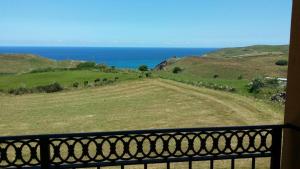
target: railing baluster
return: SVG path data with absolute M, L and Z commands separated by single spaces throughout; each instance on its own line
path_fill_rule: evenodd
M 256 167 L 256 158 L 252 158 L 252 169 L 255 169 Z
M 272 144 L 271 161 L 271 169 L 280 169 L 281 167 L 281 150 L 282 134 L 282 128 L 280 127 L 274 127 L 272 131 Z
M 167 169 L 170 169 L 170 162 L 167 162 Z
M 121 165 L 121 169 L 124 169 L 125 168 L 124 165 Z
M 144 169 L 147 169 L 147 164 L 144 164 Z
M 192 169 L 192 160 L 189 160 L 189 169 Z
M 50 153 L 49 138 L 47 137 L 42 137 L 40 140 L 40 157 L 41 165 L 41 169 L 49 169 L 50 161 L 49 163 L 50 159 Z
M 210 160 L 210 169 L 214 169 L 214 160 Z
M 233 159 L 231 159 L 231 169 L 234 169 L 235 167 L 235 160 Z

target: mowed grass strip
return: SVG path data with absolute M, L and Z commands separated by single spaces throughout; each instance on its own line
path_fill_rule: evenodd
M 0 96 L 0 135 L 38 134 L 45 133 L 89 132 L 94 131 L 102 131 L 125 130 L 159 128 L 188 127 L 221 126 L 238 125 L 273 124 L 282 123 L 282 114 L 274 112 L 272 107 L 254 99 L 234 94 L 196 87 L 172 81 L 157 79 L 147 79 L 149 80 L 130 81 L 119 83 L 115 85 L 109 86 L 47 94 L 31 94 L 19 96 L 14 96 L 4 95 Z

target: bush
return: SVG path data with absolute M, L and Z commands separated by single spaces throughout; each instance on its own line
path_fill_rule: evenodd
M 278 60 L 275 64 L 279 66 L 284 66 L 288 65 L 288 61 L 286 60 Z
M 265 84 L 264 84 L 263 80 L 259 78 L 256 78 L 252 80 L 248 85 L 248 91 L 251 93 L 259 93 L 261 88 L 264 87 Z
M 238 78 L 238 80 L 242 80 L 243 79 L 243 75 L 239 75 Z
M 147 72 L 146 74 L 145 72 L 145 76 L 148 78 L 152 76 L 151 72 Z
M 75 88 L 78 88 L 79 87 L 79 83 L 78 82 L 74 82 L 72 86 Z
M 59 83 L 55 82 L 55 83 L 49 85 L 39 86 L 38 86 L 34 89 L 37 90 L 38 92 L 42 92 L 51 93 L 61 91 L 63 90 L 63 88 Z
M 172 72 L 175 74 L 180 73 L 183 69 L 179 67 L 174 67 Z
M 28 89 L 24 87 L 20 87 L 15 89 L 11 89 L 7 92 L 10 94 L 19 95 L 30 93 L 32 92 L 31 89 Z
M 37 68 L 39 69 L 35 69 L 29 72 L 32 73 L 37 73 L 48 72 L 52 72 L 56 70 L 57 69 L 51 68 Z
M 84 81 L 84 85 L 85 87 L 88 86 L 89 82 L 88 81 Z
M 119 80 L 119 77 L 116 77 L 113 79 L 118 80 Z
M 96 68 L 96 63 L 94 62 L 81 62 L 83 63 L 79 63 L 76 68 L 79 69 L 91 69 Z
M 107 78 L 103 78 L 103 82 L 106 82 L 108 79 Z
M 143 72 L 148 71 L 148 66 L 146 65 L 141 65 L 141 67 L 140 65 L 138 69 Z
M 96 83 L 100 82 L 100 78 L 98 78 L 93 81 Z
M 216 74 L 212 77 L 214 78 L 218 78 L 220 76 Z

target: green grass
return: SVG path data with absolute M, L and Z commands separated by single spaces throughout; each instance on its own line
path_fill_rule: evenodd
M 282 113 L 276 113 L 273 107 L 261 101 L 231 93 L 196 87 L 173 81 L 156 79 L 145 79 L 147 80 L 130 81 L 119 83 L 115 85 L 85 89 L 81 89 L 50 94 L 43 93 L 39 94 L 31 94 L 19 96 L 5 95 L 0 96 L 0 105 L 1 109 L 0 118 L 0 131 L 1 135 L 53 133 L 79 132 L 117 130 L 143 129 L 156 128 L 189 127 L 240 125 L 271 124 L 282 123 Z
M 270 55 L 270 54 L 283 55 L 287 55 L 289 51 L 289 46 L 287 45 L 256 45 L 252 46 L 235 48 L 227 48 L 221 49 L 217 51 L 211 52 L 205 56 L 222 58 L 231 57 L 229 58 L 236 57 L 257 56 Z
M 95 79 L 100 78 L 115 79 L 113 78 L 118 77 L 120 82 L 121 81 L 137 79 L 138 79 L 139 74 L 135 72 L 131 72 L 123 71 L 116 73 L 106 73 L 97 71 L 87 70 L 78 70 L 74 71 L 59 71 L 51 72 L 35 73 L 31 73 L 12 75 L 6 75 L 0 76 L 0 89 L 5 90 L 7 90 L 20 87 L 25 87 L 30 88 L 35 87 L 41 85 L 47 85 L 52 83 L 57 82 L 64 86 L 65 87 L 71 87 L 74 82 L 78 82 L 82 85 L 84 81 L 94 82 Z

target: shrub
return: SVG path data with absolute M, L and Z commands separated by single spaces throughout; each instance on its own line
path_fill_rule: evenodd
M 39 91 L 37 92 L 42 92 L 51 93 L 61 91 L 63 90 L 63 88 L 59 83 L 55 82 L 55 83 L 49 85 L 39 86 L 35 87 L 35 90 Z
M 100 78 L 98 78 L 93 81 L 96 83 L 100 82 Z
M 7 92 L 10 94 L 19 95 L 30 93 L 33 92 L 31 90 L 24 87 L 20 87 L 15 89 L 11 89 Z
M 52 72 L 56 70 L 53 68 L 37 68 L 39 69 L 35 69 L 29 72 L 32 73 L 37 73 L 48 72 Z
M 103 78 L 103 82 L 106 82 L 108 79 L 107 78 Z
M 216 74 L 212 76 L 214 77 L 212 78 L 218 78 L 220 76 Z
M 78 82 L 74 82 L 72 86 L 75 88 L 78 88 L 79 87 L 79 83 Z
M 151 72 L 147 72 L 146 74 L 145 72 L 145 76 L 148 78 L 152 76 Z
M 183 69 L 179 67 L 174 67 L 172 72 L 175 74 L 180 73 Z
M 138 69 L 143 72 L 148 71 L 148 66 L 146 65 L 141 65 L 141 67 L 140 65 Z
M 116 77 L 113 79 L 118 80 L 119 80 L 119 77 Z
M 259 78 L 256 78 L 252 80 L 248 85 L 248 91 L 251 93 L 259 93 L 261 88 L 264 87 L 265 84 L 264 84 L 263 80 Z
M 88 86 L 89 82 L 88 81 L 84 81 L 84 85 L 85 87 Z
M 144 76 L 140 75 L 139 74 L 139 78 L 142 78 Z
M 243 75 L 239 75 L 238 78 L 238 80 L 242 80 L 243 79 Z
M 79 63 L 76 68 L 79 69 L 91 69 L 96 68 L 96 63 L 94 62 L 81 62 L 83 63 Z
M 279 66 L 284 66 L 288 65 L 288 61 L 286 60 L 278 60 L 275 64 Z

